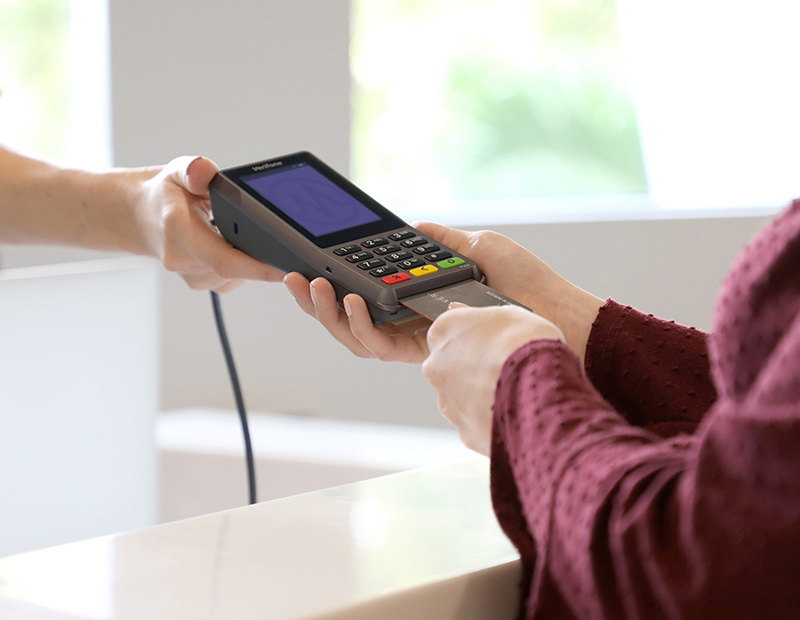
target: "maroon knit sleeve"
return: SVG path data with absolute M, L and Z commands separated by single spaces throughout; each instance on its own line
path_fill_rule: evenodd
M 585 368 L 588 376 L 603 397 L 632 424 L 644 427 L 663 436 L 669 436 L 682 432 L 692 432 L 716 399 L 717 395 L 711 376 L 708 354 L 708 334 L 699 330 L 656 318 L 608 299 L 594 323 L 587 346 Z
M 521 551 L 527 618 L 704 618 L 800 618 L 800 383 L 797 379 L 800 356 L 800 332 L 798 328 L 795 346 L 774 367 L 769 384 L 744 401 L 723 399 L 716 403 L 696 434 L 666 439 L 625 422 L 587 381 L 577 357 L 564 345 L 555 341 L 532 341 L 515 352 L 503 368 L 495 399 L 492 445 L 492 499 L 502 527 Z
M 527 618 L 689 618 L 708 619 L 800 618 L 800 199 L 756 237 L 736 261 L 718 300 L 712 340 L 693 330 L 665 323 L 609 301 L 599 316 L 589 344 L 587 374 L 570 348 L 556 341 L 533 341 L 520 348 L 506 361 L 496 387 L 492 433 L 492 498 L 502 526 L 519 549 L 524 568 Z M 695 433 L 666 439 L 646 429 L 681 420 L 691 422 L 703 417 Z M 709 391 L 704 347 L 708 346 L 716 395 Z

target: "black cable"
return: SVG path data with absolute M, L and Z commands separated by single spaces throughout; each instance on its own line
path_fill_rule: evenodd
M 237 373 L 226 331 L 224 324 L 219 297 L 216 292 L 211 291 L 211 297 L 216 323 L 228 370 L 241 423 L 244 438 L 248 476 L 249 504 L 256 504 L 256 486 L 254 460 L 245 406 Z

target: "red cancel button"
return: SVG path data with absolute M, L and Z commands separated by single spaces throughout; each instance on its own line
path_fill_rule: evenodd
M 394 284 L 411 279 L 410 274 L 401 272 L 385 276 L 381 278 L 383 282 L 390 285 Z

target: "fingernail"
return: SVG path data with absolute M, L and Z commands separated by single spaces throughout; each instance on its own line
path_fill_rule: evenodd
M 448 310 L 464 308 L 468 308 L 469 306 L 468 305 L 461 302 L 451 302 L 448 307 Z
M 310 286 L 310 293 L 313 304 L 316 306 L 318 305 L 317 294 L 313 281 Z
M 348 318 L 350 318 L 352 313 L 352 311 L 351 306 L 349 301 L 346 297 L 343 302 L 344 309 Z
M 202 156 L 196 156 L 186 167 L 184 171 L 183 177 L 184 181 L 184 186 L 188 188 L 189 182 L 189 177 L 190 171 L 193 165 L 198 161 L 204 159 Z

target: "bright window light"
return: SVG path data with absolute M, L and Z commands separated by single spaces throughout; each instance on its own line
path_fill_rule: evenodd
M 70 0 L 71 107 L 70 112 L 70 128 L 67 157 L 70 162 L 92 168 L 99 168 L 112 165 L 110 79 L 110 54 L 108 0 Z
M 600 212 L 626 215 L 667 210 L 778 206 L 800 193 L 799 97 L 792 32 L 799 20 L 797 0 L 768 0 L 758 4 L 713 0 L 488 0 L 466 3 L 456 0 L 353 0 L 351 58 L 353 77 L 352 174 L 358 184 L 409 219 L 422 217 L 460 223 L 503 223 L 547 219 L 580 219 Z
M 800 22 L 800 4 L 795 0 L 764 0 L 757 2 L 722 0 L 617 0 L 631 85 L 641 129 L 651 193 L 656 205 L 681 208 L 782 206 L 800 193 L 800 84 L 797 79 L 797 27 Z
M 0 0 L 0 143 L 20 151 L 73 166 L 104 167 L 111 163 L 109 97 L 107 0 Z

